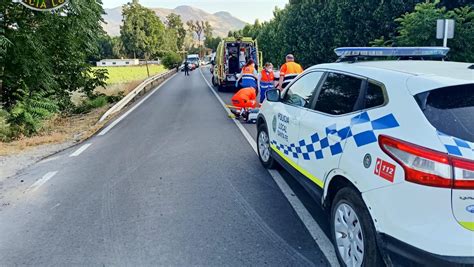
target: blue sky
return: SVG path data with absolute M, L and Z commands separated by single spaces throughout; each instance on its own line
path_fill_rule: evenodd
M 196 7 L 206 11 L 210 13 L 214 13 L 220 11 L 226 11 L 239 18 L 247 22 L 254 22 L 257 18 L 261 20 L 268 20 L 273 17 L 272 12 L 275 6 L 284 7 L 288 0 L 255 0 L 251 1 L 247 0 L 237 0 L 232 4 L 227 0 L 148 0 L 141 0 L 139 1 L 142 5 L 150 7 L 174 8 L 180 5 L 188 5 Z M 127 0 L 102 0 L 105 8 L 112 8 L 130 2 Z

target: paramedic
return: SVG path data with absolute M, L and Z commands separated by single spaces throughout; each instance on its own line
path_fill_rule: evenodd
M 238 87 L 240 79 L 241 81 L 242 79 L 241 86 L 242 88 L 251 87 L 253 87 L 256 91 L 258 87 L 257 84 L 258 79 L 257 72 L 255 68 L 255 64 L 253 60 L 251 58 L 245 65 L 242 69 L 241 74 L 237 81 L 236 82 L 236 87 Z
M 260 83 L 260 103 L 264 103 L 262 102 L 264 101 L 266 96 L 265 95 L 266 91 L 269 90 L 274 89 L 275 83 L 275 78 L 273 70 L 273 66 L 272 63 L 266 63 L 264 68 L 260 74 L 259 77 Z
M 303 68 L 299 64 L 294 62 L 295 58 L 292 54 L 288 54 L 286 57 L 286 63 L 281 67 L 280 72 L 280 77 L 279 82 L 278 89 L 282 90 L 286 88 L 298 75 L 299 74 L 303 72 Z

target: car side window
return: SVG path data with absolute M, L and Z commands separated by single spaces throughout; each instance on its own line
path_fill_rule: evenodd
M 341 115 L 353 112 L 360 96 L 363 80 L 361 79 L 346 75 L 337 73 L 329 73 L 324 83 L 321 87 L 320 93 L 317 100 L 315 110 L 332 115 Z
M 369 81 L 367 88 L 367 91 L 365 97 L 365 108 L 367 109 L 376 107 L 381 106 L 385 104 L 385 100 L 384 91 L 381 85 L 377 84 L 373 82 Z
M 296 106 L 310 108 L 311 102 L 312 97 L 315 92 L 316 87 L 324 73 L 322 72 L 311 72 L 306 74 L 293 83 L 286 91 L 283 98 L 283 103 Z

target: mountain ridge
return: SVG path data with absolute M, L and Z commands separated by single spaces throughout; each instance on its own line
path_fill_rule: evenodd
M 214 30 L 213 31 L 214 35 L 222 37 L 227 36 L 228 32 L 242 29 L 247 23 L 235 17 L 230 13 L 226 11 L 220 11 L 213 14 L 192 6 L 186 5 L 180 5 L 173 9 L 152 7 L 153 8 L 147 7 L 155 12 L 156 15 L 163 21 L 165 21 L 165 17 L 170 14 L 174 13 L 181 16 L 184 24 L 190 20 L 198 20 L 209 21 Z M 119 7 L 105 9 L 106 14 L 102 16 L 105 22 L 103 25 L 104 30 L 111 36 L 120 36 L 120 27 L 122 23 L 122 6 L 117 6 Z

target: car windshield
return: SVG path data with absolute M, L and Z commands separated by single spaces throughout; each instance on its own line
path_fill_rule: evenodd
M 474 84 L 467 84 L 458 86 L 446 87 L 419 94 L 416 97 L 426 117 L 435 128 L 441 132 L 467 141 L 474 142 L 474 122 L 473 118 L 474 110 Z

